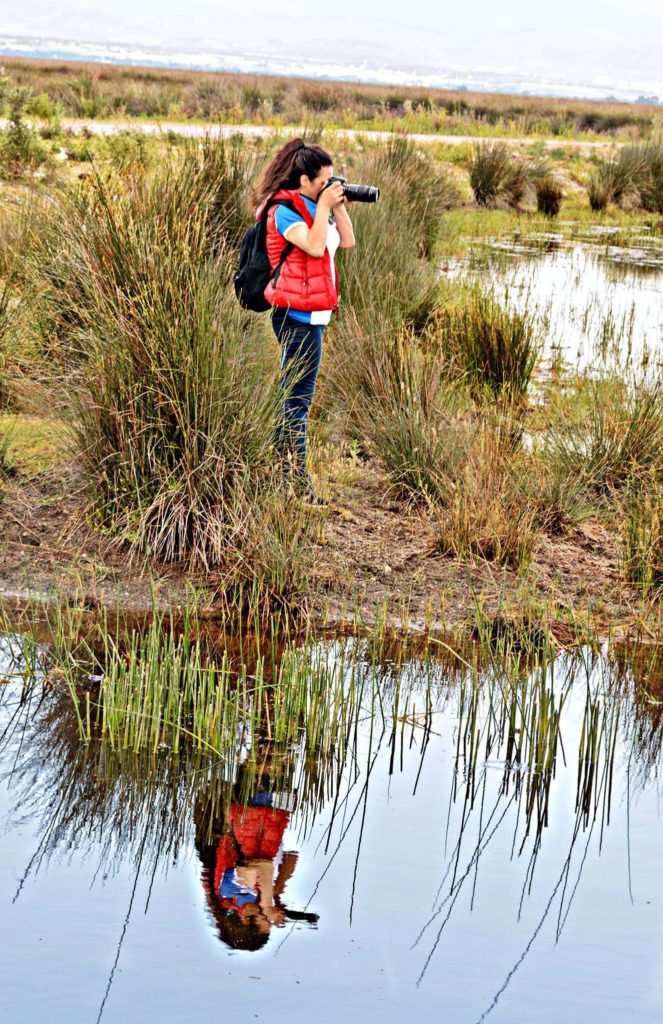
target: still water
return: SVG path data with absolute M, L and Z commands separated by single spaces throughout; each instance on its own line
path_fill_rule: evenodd
M 544 364 L 567 364 L 583 369 L 599 370 L 615 367 L 639 371 L 644 363 L 650 367 L 663 365 L 663 237 L 595 225 L 583 234 L 576 232 L 569 235 L 552 232 L 481 241 L 473 246 L 467 257 L 451 261 L 444 269 L 448 275 L 475 278 L 492 288 L 498 298 L 522 310 L 528 310 L 540 317 L 544 342 Z
M 322 1022 L 354 1021 L 537 1024 L 585 1022 L 649 1024 L 663 1020 L 663 895 L 659 765 L 663 732 L 663 661 L 655 649 L 579 650 L 534 667 L 489 663 L 476 675 L 461 661 L 365 664 L 377 680 L 344 750 L 316 763 L 295 747 L 278 757 L 266 737 L 243 738 L 230 760 L 168 754 L 137 755 L 97 742 L 81 747 L 68 693 L 56 685 L 20 690 L 26 640 L 5 636 L 0 653 L 0 757 L 1 955 L 0 1018 L 16 1024 L 149 1021 Z M 327 645 L 326 657 L 341 657 L 341 643 Z

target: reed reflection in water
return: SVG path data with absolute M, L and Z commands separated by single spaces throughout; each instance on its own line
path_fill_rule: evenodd
M 237 743 L 221 757 L 200 749 L 130 751 L 97 736 L 82 745 L 69 691 L 50 676 L 48 652 L 26 639 L 12 638 L 1 652 L 8 681 L 0 690 L 2 780 L 12 796 L 8 820 L 34 823 L 37 840 L 15 889 L 16 903 L 52 857 L 94 858 L 98 880 L 133 866 L 125 918 L 99 999 L 100 1015 L 107 1015 L 140 880 L 148 893 L 141 909 L 148 912 L 155 879 L 184 863 L 194 863 L 210 926 L 225 946 L 254 958 L 260 949 L 275 954 L 261 973 L 286 971 L 293 931 L 309 930 L 321 976 L 333 956 L 343 919 L 350 926 L 366 913 L 362 895 L 384 871 L 393 878 L 393 891 L 371 892 L 370 907 L 380 909 L 371 929 L 386 947 L 398 997 L 425 1000 L 427 986 L 436 992 L 453 964 L 472 955 L 463 947 L 470 915 L 491 907 L 496 891 L 508 890 L 511 912 L 502 925 L 518 952 L 493 988 L 493 969 L 473 1001 L 457 993 L 466 1020 L 486 1018 L 512 988 L 528 999 L 540 979 L 527 974 L 526 963 L 544 928 L 557 944 L 567 930 L 585 874 L 600 872 L 599 853 L 613 825 L 614 809 L 626 809 L 627 827 L 637 813 L 640 795 L 657 789 L 663 731 L 663 660 L 657 649 L 619 647 L 598 653 L 588 648 L 556 656 L 512 651 L 484 659 L 464 651 L 445 660 L 400 660 L 392 651 L 381 657 L 356 640 L 312 647 L 306 654 L 317 667 L 329 663 L 360 696 L 344 721 L 343 740 L 312 757 L 305 736 L 279 744 L 263 730 L 237 729 Z M 415 892 L 418 927 L 406 934 L 399 910 L 408 892 Z M 623 878 L 606 880 L 606 898 L 615 882 L 632 890 L 630 834 L 626 831 Z M 425 911 L 425 885 L 438 875 Z M 638 831 L 659 829 L 659 821 L 640 822 Z M 478 1001 L 483 1005 L 474 1017 L 467 1009 Z M 384 965 L 376 958 L 374 984 Z M 433 866 L 425 877 L 420 865 Z

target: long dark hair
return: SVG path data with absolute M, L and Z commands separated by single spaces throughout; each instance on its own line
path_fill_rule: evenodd
M 333 160 L 330 154 L 320 146 L 315 144 L 307 145 L 302 138 L 297 137 L 289 141 L 279 150 L 263 172 L 258 184 L 252 189 L 251 200 L 256 206 L 281 188 L 288 189 L 298 188 L 300 184 L 300 176 L 305 174 L 311 179 L 315 178 L 323 167 L 333 165 Z

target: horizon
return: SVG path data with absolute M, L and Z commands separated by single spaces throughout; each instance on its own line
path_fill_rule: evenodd
M 663 102 L 663 12 L 654 0 L 634 0 L 628 8 L 623 0 L 559 0 L 554 17 L 526 5 L 524 0 L 505 0 L 498 13 L 488 0 L 477 0 L 470 15 L 432 9 L 429 0 L 412 0 L 407 23 L 393 0 L 365 0 L 361 15 L 349 26 L 333 11 L 302 12 L 291 0 L 282 0 L 279 19 L 268 17 L 264 0 L 254 0 L 240 12 L 221 8 L 214 0 L 199 0 L 184 13 L 178 0 L 95 0 L 93 11 L 81 0 L 62 0 L 56 10 L 45 0 L 25 0 L 9 31 L 0 25 L 0 55 L 279 76 L 403 86 L 631 102 Z M 185 16 L 187 33 L 181 33 Z

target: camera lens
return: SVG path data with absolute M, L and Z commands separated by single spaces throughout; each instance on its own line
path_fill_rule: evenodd
M 346 184 L 343 186 L 344 194 L 349 201 L 369 203 L 374 203 L 378 201 L 380 196 L 380 189 L 372 186 L 351 184 Z

